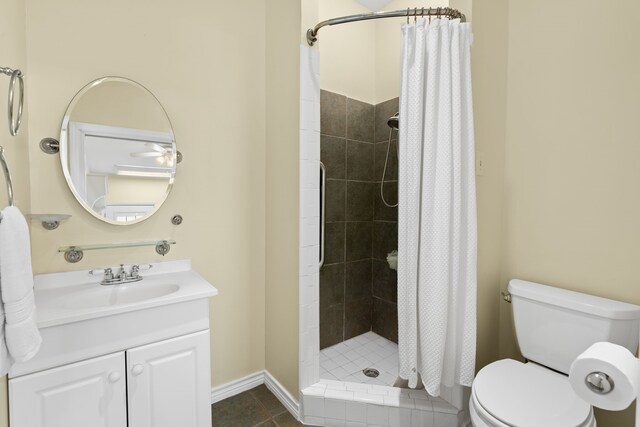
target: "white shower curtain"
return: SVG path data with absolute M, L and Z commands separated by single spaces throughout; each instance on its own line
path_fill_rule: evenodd
M 407 380 L 413 389 L 421 379 L 429 395 L 440 396 L 441 386 L 471 385 L 475 370 L 476 328 L 476 287 L 477 235 L 474 144 L 470 64 L 470 48 L 472 37 L 470 25 L 456 20 L 436 19 L 427 26 L 425 20 L 403 26 L 404 39 L 400 106 L 399 153 L 398 295 L 400 377 Z

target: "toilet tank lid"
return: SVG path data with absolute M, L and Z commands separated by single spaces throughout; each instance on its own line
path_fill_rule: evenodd
M 618 319 L 633 320 L 640 319 L 640 306 L 559 288 L 526 281 L 517 279 L 513 279 L 509 282 L 508 289 L 510 294 L 514 296 L 561 307 L 609 319 Z

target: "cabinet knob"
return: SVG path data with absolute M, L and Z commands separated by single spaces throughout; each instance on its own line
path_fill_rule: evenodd
M 131 372 L 134 376 L 137 376 L 143 373 L 144 369 L 144 366 L 140 364 L 137 364 L 132 367 Z
M 121 376 L 122 375 L 118 372 L 116 371 L 109 373 L 108 379 L 110 383 L 115 383 L 120 380 Z

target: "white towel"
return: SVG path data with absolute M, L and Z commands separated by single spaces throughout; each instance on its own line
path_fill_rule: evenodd
M 11 356 L 9 355 L 5 339 L 5 318 L 4 311 L 0 300 L 0 376 L 6 375 L 13 363 Z
M 8 352 L 12 359 L 18 362 L 25 362 L 32 358 L 38 352 L 42 340 L 35 321 L 35 307 L 33 289 L 33 279 L 28 224 L 18 208 L 11 206 L 2 210 L 2 220 L 0 224 L 0 289 L 4 311 L 4 339 Z M 0 364 L 5 366 L 4 359 Z

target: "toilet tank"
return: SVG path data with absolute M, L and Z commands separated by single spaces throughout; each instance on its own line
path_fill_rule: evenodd
M 635 305 L 521 280 L 511 280 L 508 287 L 511 296 L 516 335 L 522 355 L 529 360 L 561 372 L 567 374 L 574 359 L 595 342 L 606 341 L 623 346 L 635 354 L 638 349 L 640 317 L 640 306 Z

